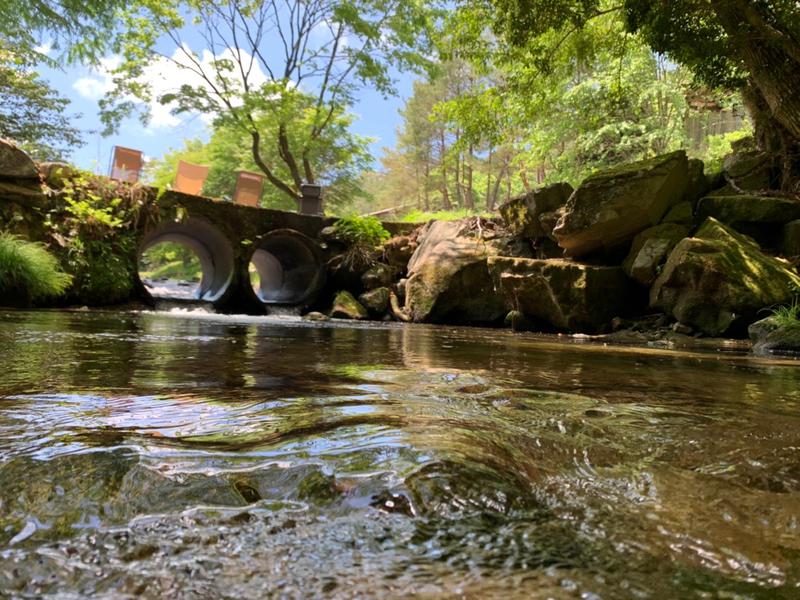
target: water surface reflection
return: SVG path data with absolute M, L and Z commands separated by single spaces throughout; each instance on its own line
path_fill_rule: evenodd
M 606 348 L 477 329 L 315 324 L 248 318 L 121 313 L 8 312 L 0 320 L 0 591 L 24 596 L 114 594 L 190 597 L 448 595 L 523 597 L 685 597 L 724 594 L 745 597 L 796 597 L 800 580 L 800 411 L 800 372 L 797 363 L 757 360 L 745 356 Z

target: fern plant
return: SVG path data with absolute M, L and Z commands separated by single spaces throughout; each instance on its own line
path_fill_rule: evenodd
M 25 305 L 42 298 L 62 295 L 70 285 L 73 277 L 63 272 L 56 257 L 46 250 L 44 245 L 28 241 L 18 236 L 0 231 L 0 301 L 7 304 L 18 305 Z

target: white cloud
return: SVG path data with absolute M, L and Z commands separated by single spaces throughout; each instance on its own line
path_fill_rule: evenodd
M 45 55 L 49 55 L 53 48 L 53 40 L 48 40 L 34 48 L 34 51 L 40 54 Z

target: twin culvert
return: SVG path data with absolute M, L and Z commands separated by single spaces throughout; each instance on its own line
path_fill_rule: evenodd
M 138 259 L 146 250 L 165 242 L 173 242 L 191 250 L 200 263 L 201 279 L 193 294 L 193 300 L 212 304 L 218 308 L 242 309 L 273 306 L 302 307 L 312 303 L 324 284 L 325 270 L 321 249 L 315 240 L 294 229 L 276 229 L 236 247 L 222 231 L 210 222 L 197 218 L 189 218 L 185 220 L 165 223 L 145 235 L 138 247 Z M 140 279 L 142 292 L 148 300 L 155 301 L 144 284 Z M 251 285 L 250 269 L 258 273 L 257 285 Z

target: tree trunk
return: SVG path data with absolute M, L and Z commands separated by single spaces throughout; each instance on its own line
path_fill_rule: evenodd
M 770 110 L 772 118 L 780 124 L 796 143 L 800 138 L 800 62 L 794 59 L 783 45 L 776 42 L 746 19 L 746 12 L 755 10 L 750 4 L 750 0 L 713 0 L 713 5 L 722 26 L 730 38 L 736 52 L 749 70 L 753 87 L 757 88 Z
M 442 201 L 444 210 L 452 210 L 452 205 L 449 196 L 447 176 L 446 153 L 446 146 L 444 130 L 440 130 L 440 153 L 442 177 Z

